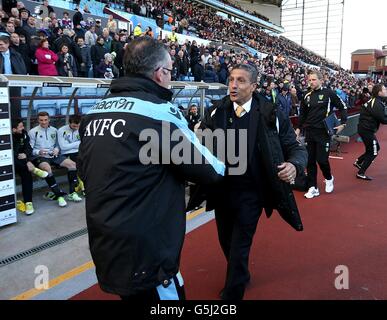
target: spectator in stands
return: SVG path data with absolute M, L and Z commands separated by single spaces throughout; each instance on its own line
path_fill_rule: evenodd
M 185 234 L 185 203 L 184 199 L 185 193 L 183 181 L 188 177 L 195 182 L 211 183 L 220 179 L 225 166 L 209 153 L 206 155 L 208 162 L 193 144 L 197 142 L 195 135 L 190 133 L 186 120 L 182 118 L 178 110 L 168 103 L 172 97 L 172 92 L 167 89 L 172 69 L 172 63 L 168 50 L 157 40 L 146 37 L 139 37 L 128 44 L 124 63 L 127 77 L 112 81 L 109 98 L 100 104 L 112 103 L 112 108 L 103 113 L 84 116 L 80 127 L 81 141 L 78 162 L 80 170 L 80 176 L 83 180 L 88 194 L 86 212 L 91 252 L 101 288 L 105 291 L 120 295 L 123 300 L 153 301 L 168 299 L 178 300 L 185 299 L 183 283 L 179 268 L 180 256 Z M 141 154 L 144 143 L 136 139 L 137 134 L 148 128 L 161 134 L 163 122 L 159 119 L 167 119 L 172 131 L 176 129 L 187 133 L 187 138 L 184 142 L 189 150 L 193 150 L 194 159 L 202 159 L 203 164 L 197 164 L 191 160 L 178 164 L 169 156 L 175 142 L 170 139 L 155 152 L 168 157 L 168 164 L 160 163 L 143 165 Z M 138 102 L 141 121 L 137 121 L 140 116 L 128 109 L 123 113 L 116 113 L 114 105 L 120 101 L 131 101 L 133 96 Z M 111 130 L 105 130 L 103 136 L 98 136 L 92 126 L 101 122 L 110 126 Z M 135 202 L 141 198 L 139 205 Z M 158 205 L 154 206 L 157 197 Z M 150 114 L 146 110 L 153 110 Z M 142 187 L 138 189 L 138 182 Z
M 134 37 L 138 37 L 142 36 L 141 22 L 138 22 L 137 26 L 135 27 L 133 31 Z
M 353 90 L 350 90 L 350 93 L 348 97 L 348 107 L 350 108 L 354 108 L 356 103 L 357 97 L 355 90 L 351 89 Z
M 73 25 L 72 20 L 69 16 L 69 14 L 66 10 L 65 12 L 64 10 L 62 19 L 59 20 L 59 25 L 64 29 L 68 28 L 69 29 L 73 29 Z
M 109 53 L 105 53 L 104 60 L 100 62 L 100 63 L 97 67 L 97 78 L 102 78 L 109 79 L 118 78 L 119 76 L 119 71 L 117 67 L 115 66 L 113 61 L 114 59 L 114 55 Z
M 81 59 L 80 54 L 80 50 L 73 39 L 74 35 L 74 31 L 70 29 L 64 29 L 62 34 L 59 33 L 59 35 L 55 40 L 53 44 L 53 50 L 56 50 L 56 52 L 59 52 L 63 44 L 66 44 L 69 50 L 69 53 L 73 55 L 76 60 L 80 60 Z
M 27 24 L 23 26 L 23 29 L 27 32 L 28 36 L 28 41 L 30 41 L 30 38 L 33 36 L 37 36 L 36 20 L 35 17 L 31 16 L 29 16 L 27 22 Z
M 26 8 L 25 7 L 24 3 L 22 1 L 18 1 L 16 6 L 20 13 L 23 11 L 21 10 L 27 10 L 29 15 L 30 15 L 30 11 Z
M 281 110 L 288 118 L 291 114 L 292 110 L 292 101 L 291 96 L 289 92 L 289 88 L 287 84 L 282 86 L 281 92 L 277 97 L 277 101 L 276 103 L 280 111 Z
M 183 54 L 185 53 L 181 49 L 178 53 L 174 62 L 174 69 L 176 69 L 176 76 L 178 81 L 184 81 L 184 79 L 188 76 L 189 66 L 189 61 L 187 56 Z
M 26 69 L 26 74 L 30 74 L 31 65 L 31 61 L 30 56 L 31 55 L 29 47 L 25 43 L 21 43 L 20 40 L 20 36 L 16 33 L 12 33 L 10 37 L 10 47 L 20 54 L 23 59 Z
M 300 112 L 298 127 L 295 131 L 297 136 L 300 136 L 301 129 L 304 129 L 304 134 L 308 152 L 308 163 L 307 167 L 308 179 L 308 192 L 304 195 L 306 199 L 311 199 L 320 195 L 317 185 L 317 163 L 319 166 L 325 179 L 325 193 L 331 193 L 334 189 L 334 178 L 331 173 L 331 168 L 329 162 L 329 155 L 331 138 L 328 133 L 324 121 L 328 116 L 334 112 L 334 107 L 340 110 L 341 118 L 341 124 L 335 128 L 337 134 L 343 130 L 346 124 L 347 116 L 346 107 L 342 101 L 332 89 L 322 88 L 323 75 L 317 71 L 312 71 L 309 75 L 309 81 L 311 90 L 307 93 L 301 101 Z
M 40 11 L 39 12 L 40 17 L 44 18 L 49 17 L 49 16 L 53 11 L 54 13 L 54 9 L 49 5 L 49 1 L 47 0 L 43 0 L 43 4 L 39 7 Z
M 95 31 L 95 26 L 91 26 L 87 32 L 86 30 L 85 37 L 85 44 L 89 46 L 90 47 L 96 44 L 96 43 L 98 36 Z
M 113 37 L 117 32 L 117 22 L 113 19 L 113 15 L 109 15 L 108 20 L 106 26 L 106 27 L 108 30 L 111 37 Z
M 125 53 L 125 49 L 127 44 L 127 35 L 125 32 L 121 32 L 119 35 L 119 43 L 121 44 L 117 44 L 112 52 L 112 53 L 115 52 L 116 54 L 116 58 L 114 59 L 114 63 L 117 67 L 119 69 L 120 75 L 121 76 L 125 75 L 124 74 L 123 69 L 123 57 Z
M 365 152 L 355 160 L 354 166 L 359 169 L 356 178 L 364 180 L 372 180 L 372 178 L 366 175 L 366 171 L 375 159 L 380 151 L 380 146 L 377 139 L 376 134 L 379 128 L 380 124 L 387 124 L 387 106 L 386 102 L 387 94 L 387 89 L 382 83 L 375 84 L 372 89 L 372 98 L 365 104 L 361 108 L 358 126 L 358 133 L 362 140 L 365 146 Z
M 59 76 L 70 77 L 77 77 L 77 70 L 76 61 L 74 57 L 69 53 L 69 49 L 66 44 L 63 44 L 60 49 L 59 53 L 58 54 L 58 61 L 56 62 L 56 66 L 58 73 Z
M 268 101 L 274 103 L 271 87 L 266 83 L 264 83 L 261 90 L 260 95 Z
M 85 32 L 86 23 L 85 21 L 81 21 L 81 24 L 74 27 L 73 32 L 74 30 L 75 36 L 76 37 L 85 37 L 85 34 L 86 30 Z
M 223 130 L 232 129 L 237 131 L 236 136 L 240 136 L 238 130 L 244 130 L 247 134 L 246 138 L 230 141 L 226 141 L 224 145 L 236 144 L 243 144 L 247 151 L 242 160 L 245 164 L 243 173 L 236 168 L 236 164 L 226 163 L 227 173 L 225 179 L 213 189 L 207 199 L 207 210 L 215 209 L 215 214 L 218 236 L 227 264 L 227 271 L 225 285 L 221 293 L 221 300 L 239 300 L 243 299 L 245 288 L 251 279 L 248 266 L 249 252 L 258 221 L 263 209 L 270 215 L 273 209 L 277 209 L 288 223 L 298 231 L 302 231 L 302 224 L 298 212 L 297 206 L 289 184 L 293 182 L 297 174 L 303 171 L 306 164 L 307 154 L 305 149 L 297 143 L 289 118 L 285 118 L 281 112 L 275 112 L 274 105 L 256 94 L 257 70 L 254 66 L 247 64 L 233 66 L 229 79 L 229 95 L 222 99 L 219 104 L 207 114 L 201 123 L 200 128 L 214 130 Z M 279 134 L 269 134 L 276 126 L 276 122 L 279 129 Z M 223 151 L 217 146 L 219 154 Z M 230 139 L 227 133 L 225 139 Z
M 74 13 L 72 21 L 73 21 L 73 26 L 80 25 L 81 23 L 81 21 L 85 20 L 83 19 L 83 15 L 80 10 L 79 7 L 79 5 L 77 5 L 75 9 L 76 12 Z
M 178 43 L 178 37 L 175 31 L 175 28 L 173 27 L 171 32 L 168 37 L 168 40 L 171 42 Z
M 20 10 L 20 16 L 21 22 L 21 26 L 24 27 L 27 23 L 29 15 L 30 15 L 28 10 L 24 8 Z
M 87 4 L 85 4 L 83 10 L 83 12 L 87 14 L 91 14 L 91 11 L 89 9 Z
M 91 67 L 92 63 L 91 57 L 90 48 L 87 44 L 86 46 L 84 39 L 81 37 L 77 37 L 79 38 L 76 38 L 77 43 L 80 49 L 82 59 L 83 60 L 79 61 L 77 69 L 78 69 L 78 76 L 83 77 L 88 77 L 89 75 L 89 71 Z
M 102 36 L 104 39 L 104 43 L 103 45 L 106 49 L 109 54 L 111 51 L 112 38 L 109 33 L 109 30 L 106 28 L 105 27 L 102 31 Z
M 2 8 L 6 13 L 10 13 L 12 8 L 16 7 L 17 3 L 17 1 L 15 0 L 2 0 Z
M 97 36 L 101 36 L 102 34 L 102 29 L 103 29 L 101 25 L 101 21 L 100 19 L 96 19 L 95 22 L 95 34 L 96 32 Z
M 27 74 L 27 70 L 22 56 L 14 49 L 10 45 L 10 39 L 8 35 L 0 33 L 0 74 L 19 74 L 23 75 Z M 21 97 L 21 87 L 12 87 L 9 89 L 11 108 L 11 119 L 19 118 L 21 115 L 21 103 L 19 99 L 14 99 L 13 97 Z
M 18 9 L 15 7 L 11 9 L 10 18 L 12 17 L 16 19 L 17 18 L 19 18 L 20 14 Z
M 203 77 L 203 81 L 207 83 L 214 83 L 218 82 L 218 77 L 215 71 L 214 70 L 213 66 L 209 63 L 208 62 L 205 66 L 204 76 Z
M 370 90 L 367 88 L 363 88 L 363 89 L 360 95 L 359 94 L 359 98 L 356 102 L 355 105 L 357 106 L 361 106 L 369 101 L 371 98 Z
M 0 33 L 0 74 L 27 74 L 26 65 L 25 67 L 24 61 L 21 55 L 15 50 L 11 47 L 10 49 L 10 37 L 6 34 Z
M 219 83 L 226 84 L 228 79 L 229 73 L 228 68 L 229 70 L 229 57 L 225 58 L 223 62 L 220 62 L 220 66 L 218 71 L 218 75 Z
M 300 103 L 297 95 L 297 91 L 295 87 L 293 86 L 290 91 L 291 96 L 292 108 L 291 115 L 299 115 L 299 111 Z
M 32 173 L 41 178 L 45 178 L 49 175 L 47 172 L 37 168 L 33 165 L 31 161 L 33 157 L 29 137 L 26 131 L 25 132 L 23 121 L 19 118 L 12 120 L 12 128 L 13 150 L 15 171 L 21 178 L 23 201 L 18 201 L 17 209 L 28 215 L 32 214 L 35 211 L 32 203 L 33 183 L 31 173 Z
M 39 125 L 31 129 L 28 134 L 30 139 L 30 143 L 32 148 L 32 153 L 34 157 L 33 164 L 37 167 L 49 173 L 46 179 L 60 207 L 64 207 L 68 204 L 63 197 L 64 193 L 60 190 L 52 172 L 51 165 L 67 168 L 68 172 L 69 192 L 67 199 L 71 201 L 78 202 L 82 200 L 75 191 L 75 188 L 78 182 L 77 177 L 77 172 L 76 163 L 70 159 L 66 159 L 63 155 L 60 155 L 60 150 L 57 143 L 58 139 L 57 134 L 57 129 L 49 125 L 49 116 L 47 112 L 38 112 L 38 121 Z
M 123 47 L 123 43 L 121 43 L 120 39 L 120 35 L 117 33 L 116 32 L 113 36 L 111 46 L 111 52 L 113 52 L 118 53 Z
M 38 64 L 38 71 L 39 75 L 50 76 L 57 76 L 58 74 L 56 66 L 56 62 L 58 61 L 58 57 L 54 52 L 49 49 L 49 43 L 47 39 L 44 39 L 40 41 L 39 47 L 36 51 L 35 56 L 37 60 Z
M 205 49 L 204 53 L 205 54 L 201 55 L 201 59 L 202 65 L 206 65 L 208 62 L 208 61 L 212 56 L 210 54 L 209 49 Z
M 93 75 L 96 79 L 98 77 L 98 73 L 97 68 L 104 59 L 105 55 L 108 51 L 104 46 L 104 39 L 101 35 L 97 38 L 97 42 L 95 46 L 91 46 L 91 57 L 93 68 Z
M 276 83 L 273 81 L 272 80 L 269 84 L 269 88 L 271 93 L 273 103 L 276 103 L 277 98 L 278 94 L 278 91 L 276 87 Z
M 6 32 L 10 35 L 15 32 L 15 26 L 13 22 L 8 22 L 6 23 L 5 32 Z
M 154 34 L 151 27 L 149 26 L 148 26 L 145 31 L 145 35 L 150 37 L 153 38 L 154 38 Z

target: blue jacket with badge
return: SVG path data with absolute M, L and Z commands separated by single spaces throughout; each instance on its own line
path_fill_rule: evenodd
M 152 80 L 138 76 L 115 79 L 111 85 L 111 95 L 97 104 L 83 117 L 80 127 L 81 141 L 77 166 L 87 192 L 86 211 L 90 248 L 100 286 L 104 291 L 125 296 L 166 283 L 178 272 L 181 251 L 185 234 L 186 217 L 185 212 L 185 180 L 206 184 L 217 182 L 224 174 L 225 166 L 200 144 L 194 133 L 188 127 L 187 121 L 176 107 L 170 103 L 172 92 L 160 86 Z M 187 158 L 182 159 L 179 151 L 182 147 Z M 174 139 L 172 134 L 178 135 L 182 139 Z

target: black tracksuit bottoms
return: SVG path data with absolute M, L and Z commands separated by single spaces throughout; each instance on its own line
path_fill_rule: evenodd
M 331 139 L 325 129 L 307 128 L 305 131 L 305 140 L 307 144 L 308 158 L 307 170 L 308 176 L 308 188 L 313 187 L 317 187 L 317 163 L 320 168 L 325 179 L 330 180 L 332 179 L 331 170 L 329 162 L 330 143 Z
M 360 174 L 365 174 L 366 170 L 368 169 L 372 162 L 377 156 L 380 149 L 380 146 L 374 132 L 368 130 L 358 129 L 358 133 L 362 140 L 365 146 L 365 153 L 363 153 L 359 158 L 358 156 L 357 162 L 361 167 L 358 172 Z

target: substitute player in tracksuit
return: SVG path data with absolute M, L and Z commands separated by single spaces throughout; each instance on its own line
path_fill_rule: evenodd
M 330 194 L 334 188 L 334 177 L 332 176 L 329 161 L 330 142 L 331 138 L 324 123 L 324 119 L 334 112 L 334 106 L 341 112 L 341 124 L 335 128 L 337 134 L 344 129 L 347 118 L 346 106 L 333 90 L 322 87 L 323 76 L 319 71 L 314 71 L 309 74 L 310 91 L 305 95 L 301 101 L 299 121 L 298 127 L 295 132 L 298 137 L 303 128 L 307 145 L 308 157 L 307 171 L 308 177 L 308 191 L 304 196 L 309 199 L 320 195 L 317 183 L 317 162 L 321 170 L 325 179 L 325 191 Z
M 28 134 L 30 139 L 30 143 L 32 148 L 32 153 L 34 157 L 33 164 L 43 170 L 48 172 L 49 174 L 46 178 L 46 180 L 54 194 L 59 206 L 62 207 L 68 205 L 64 198 L 64 193 L 60 190 L 52 172 L 51 165 L 67 168 L 68 172 L 69 190 L 68 200 L 78 202 L 82 200 L 75 191 L 75 187 L 78 183 L 77 178 L 77 174 L 76 163 L 70 159 L 65 158 L 60 152 L 57 141 L 57 129 L 49 125 L 49 116 L 47 112 L 38 112 L 38 119 L 39 125 L 31 129 Z
M 58 129 L 58 142 L 60 149 L 60 154 L 70 159 L 76 163 L 78 155 L 80 142 L 79 128 L 81 120 L 81 116 L 76 114 L 69 116 L 69 124 L 62 127 Z M 78 193 L 81 192 L 85 195 L 83 182 L 78 177 L 78 183 L 74 190 Z
M 356 176 L 358 179 L 367 180 L 372 180 L 370 176 L 365 175 L 366 171 L 377 156 L 380 149 L 378 141 L 375 134 L 379 128 L 380 124 L 387 124 L 387 105 L 384 99 L 387 97 L 387 90 L 385 86 L 381 84 L 376 84 L 372 90 L 372 98 L 367 102 L 361 108 L 358 126 L 358 132 L 365 146 L 365 153 L 358 157 L 353 165 L 359 169 L 359 170 Z

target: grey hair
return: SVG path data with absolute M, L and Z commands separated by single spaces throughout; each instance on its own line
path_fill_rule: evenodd
M 258 72 L 257 68 L 255 66 L 248 64 L 238 64 L 234 66 L 233 66 L 232 70 L 241 69 L 239 70 L 244 70 L 248 72 L 250 76 L 250 81 L 251 83 L 255 83 L 257 82 Z
M 124 65 L 125 75 L 142 75 L 151 79 L 155 70 L 166 65 L 169 53 L 164 44 L 152 38 L 146 36 L 144 37 L 140 37 L 133 40 L 129 43 L 126 49 L 124 57 Z

